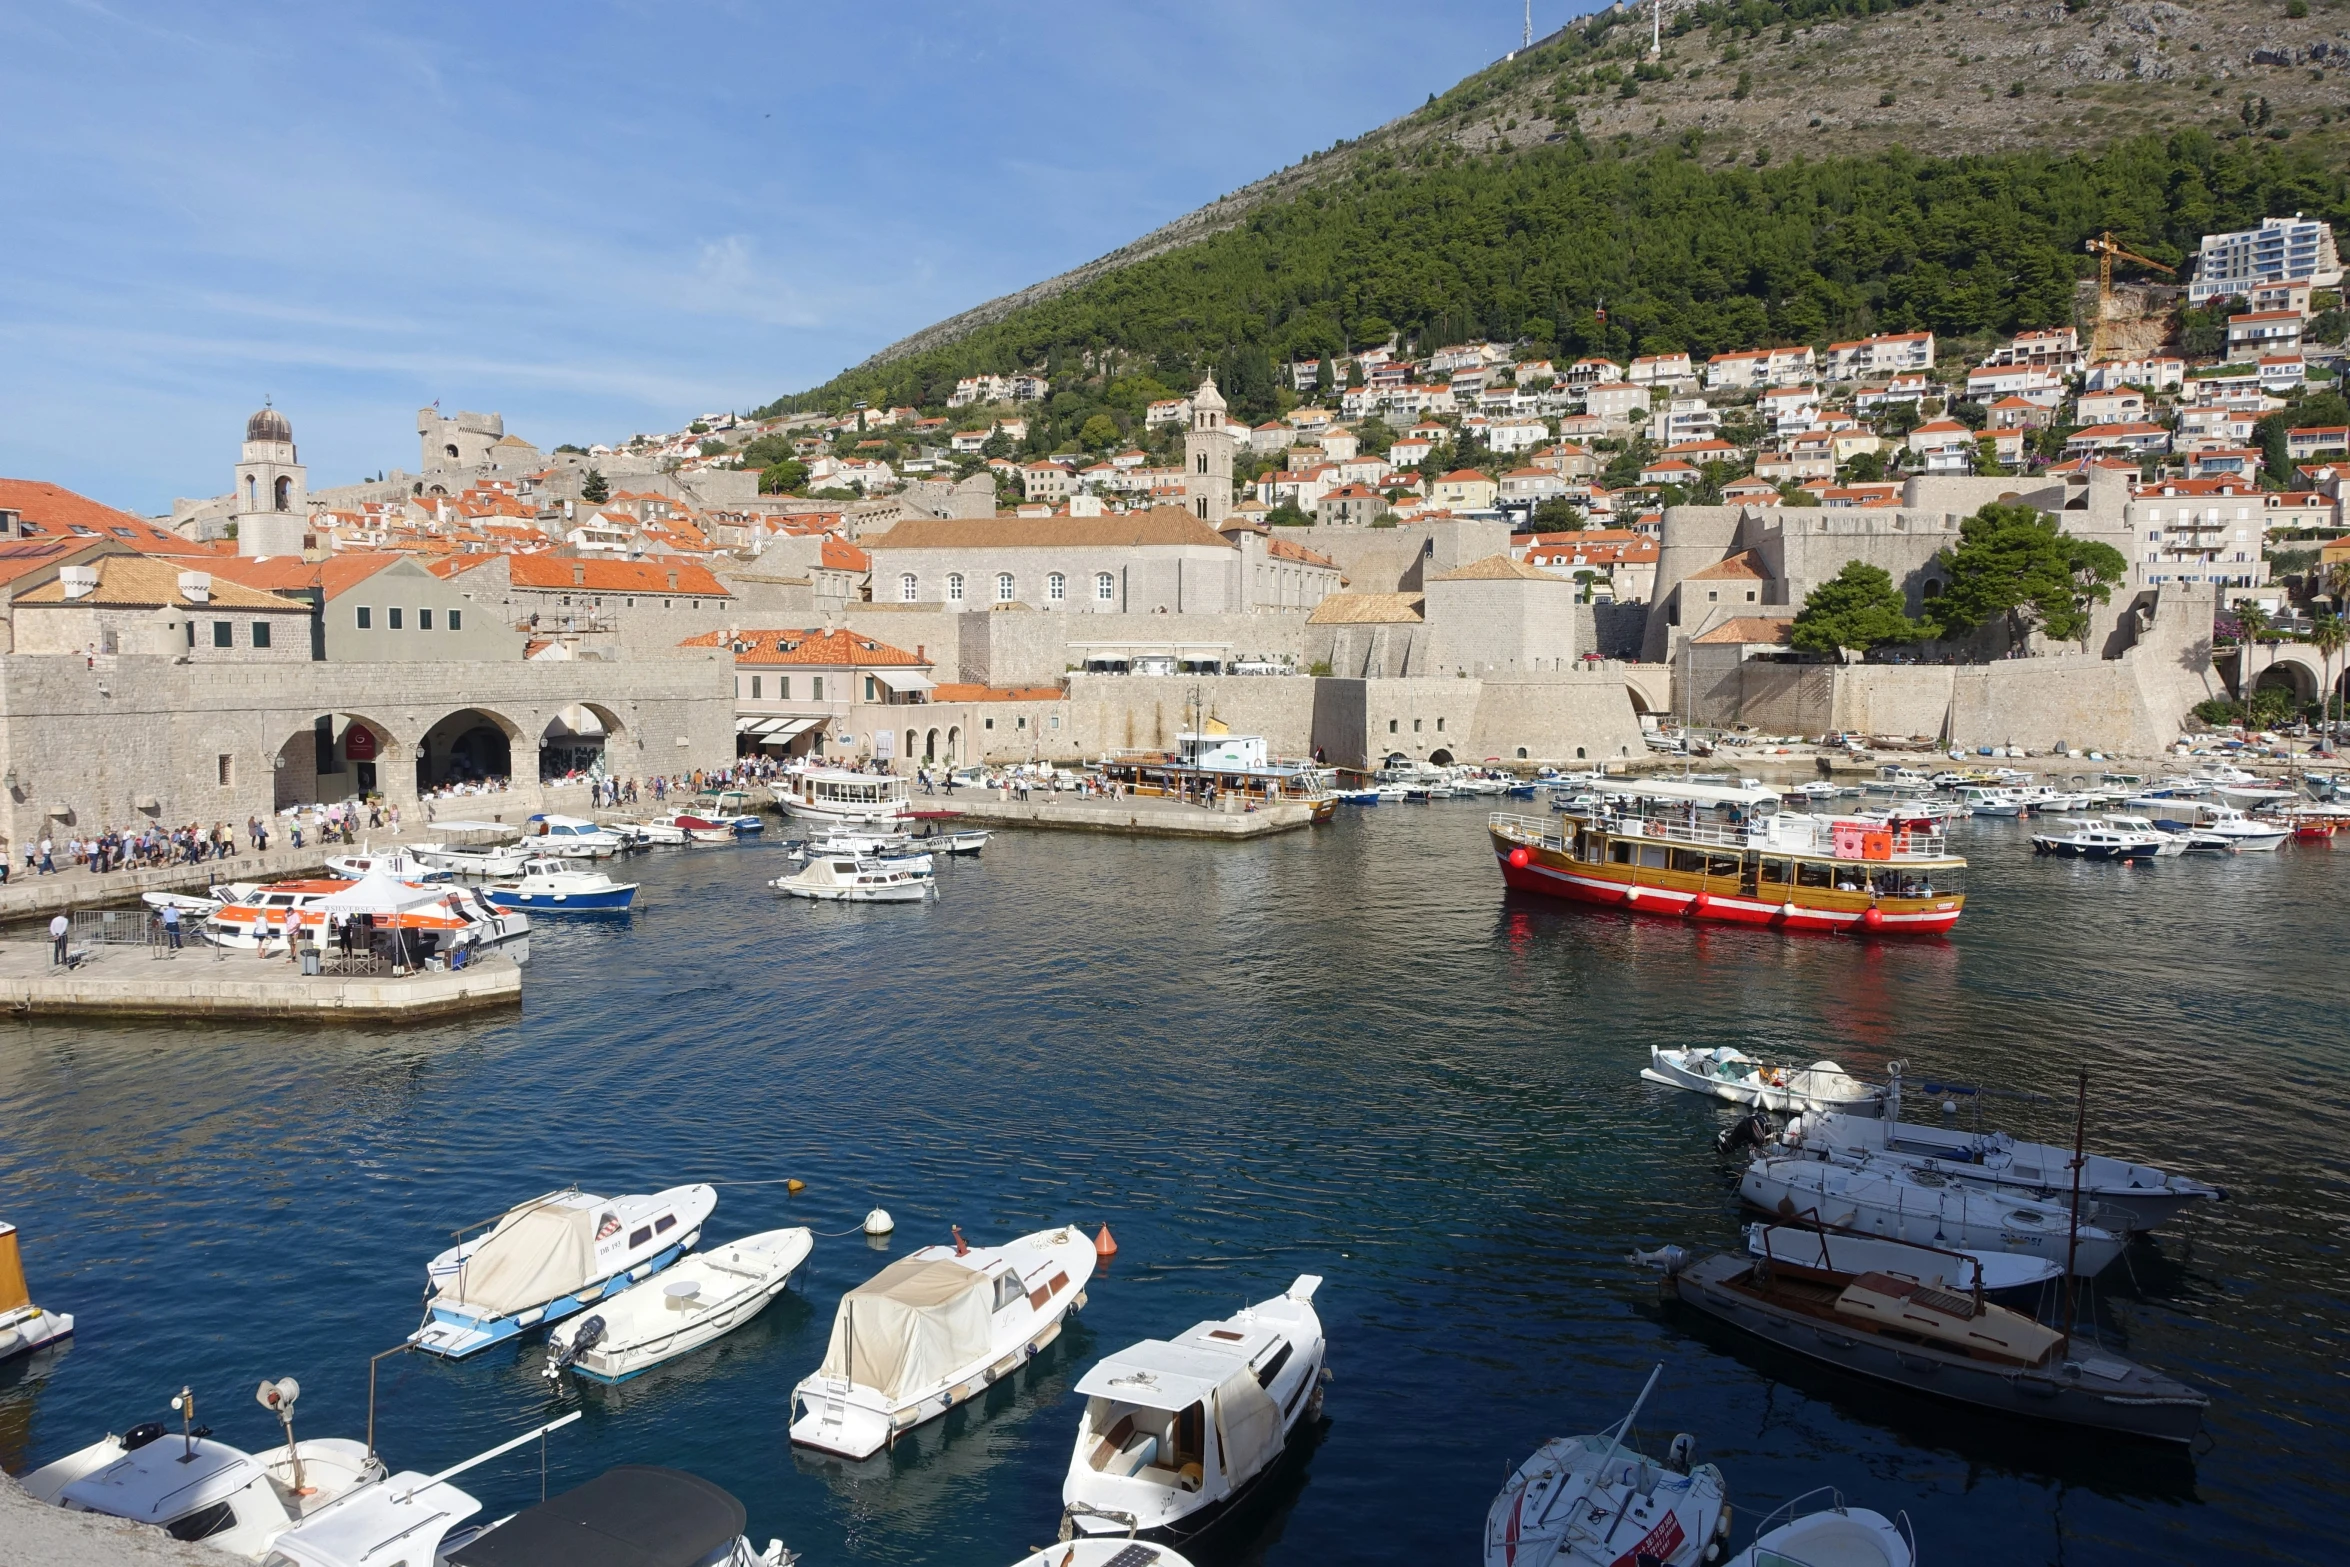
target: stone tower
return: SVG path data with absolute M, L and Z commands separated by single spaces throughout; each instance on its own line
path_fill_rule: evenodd
M 1191 397 L 1190 423 L 1185 438 L 1185 496 L 1195 518 L 1217 528 L 1230 512 L 1235 453 L 1234 436 L 1225 418 L 1227 405 L 1215 387 L 1212 375 L 1205 378 Z
M 306 469 L 299 463 L 289 421 L 273 407 L 266 406 L 249 417 L 234 482 L 235 508 L 231 519 L 237 527 L 238 554 L 249 557 L 302 554 L 308 525 L 309 506 L 306 491 Z

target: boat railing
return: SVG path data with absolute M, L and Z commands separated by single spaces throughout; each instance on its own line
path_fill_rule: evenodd
M 1824 1510 L 1846 1515 L 1851 1510 L 1838 1488 L 1824 1485 L 1802 1494 L 1784 1503 L 1768 1515 L 1756 1527 L 1755 1538 L 1758 1542 L 1768 1537 L 1773 1530 L 1791 1524 L 1801 1518 Z M 1915 1537 L 1911 1524 L 1904 1510 L 1890 1521 L 1909 1548 L 1911 1561 L 1916 1559 Z M 1757 1554 L 1772 1561 L 1800 1564 L 1802 1559 L 1782 1551 Z
M 1493 812 L 1489 816 L 1490 828 L 1516 841 L 1565 853 L 1565 838 L 1556 829 L 1552 820 L 1507 812 Z
M 1722 849 L 1811 854 L 1832 854 L 1835 847 L 1835 819 L 1793 815 L 1774 816 L 1738 824 L 1695 822 L 1604 810 L 1586 819 L 1571 809 L 1563 813 L 1568 820 L 1589 820 L 1594 827 L 1611 835 Z M 1947 838 L 1939 831 L 1864 822 L 1863 831 L 1889 835 L 1890 851 L 1880 863 L 1947 858 Z M 1533 819 L 1496 813 L 1493 820 L 1498 828 L 1505 822 L 1524 824 L 1510 830 L 1533 841 L 1540 827 Z M 1552 830 L 1543 841 L 1556 842 L 1560 835 Z

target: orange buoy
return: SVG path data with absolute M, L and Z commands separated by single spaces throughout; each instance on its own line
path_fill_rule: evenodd
M 1105 1222 L 1100 1228 L 1094 1243 L 1097 1258 L 1105 1259 L 1115 1255 L 1118 1250 L 1117 1244 Z
M 960 1257 L 968 1254 L 969 1248 L 958 1225 L 950 1226 L 955 1244 L 955 1254 Z
M 795 1194 L 805 1189 L 805 1183 L 798 1179 L 794 1178 L 785 1180 L 786 1192 Z

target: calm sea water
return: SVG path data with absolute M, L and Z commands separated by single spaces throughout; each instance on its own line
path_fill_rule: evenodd
M 1664 1366 L 1644 1427 L 1654 1449 L 1682 1429 L 1724 1470 L 1743 1525 L 1815 1485 L 1914 1520 L 1930 1562 L 2336 1561 L 2345 1440 L 2346 854 L 2305 852 L 2126 869 L 2034 861 L 2013 822 L 1964 825 L 1973 900 L 1955 937 L 1913 946 L 1629 921 L 1502 893 L 1470 804 L 1368 810 L 1325 829 L 1239 846 L 1000 834 L 982 860 L 948 866 L 935 905 L 846 909 L 777 900 L 773 847 L 670 851 L 634 863 L 652 908 L 620 923 L 542 926 L 519 1015 L 403 1031 L 0 1025 L 0 1215 L 22 1226 L 36 1298 L 80 1315 L 79 1339 L 49 1366 L 0 1372 L 0 1462 L 15 1471 L 147 1418 L 188 1382 L 219 1436 L 256 1449 L 277 1439 L 250 1392 L 260 1377 L 298 1376 L 303 1435 L 361 1434 L 368 1359 L 416 1324 L 425 1261 L 454 1229 L 564 1182 L 611 1194 L 693 1180 L 807 1182 L 724 1189 L 712 1238 L 793 1222 L 841 1232 L 878 1202 L 898 1216 L 894 1253 L 964 1232 L 991 1240 L 1065 1221 L 1111 1225 L 1122 1247 L 1077 1327 L 1022 1377 L 861 1475 L 800 1460 L 785 1442 L 788 1389 L 819 1361 L 837 1297 L 886 1261 L 859 1235 L 819 1240 L 805 1285 L 722 1344 L 620 1388 L 551 1394 L 536 1340 L 459 1363 L 385 1361 L 378 1442 L 394 1465 L 433 1470 L 573 1406 L 587 1415 L 548 1444 L 556 1488 L 623 1461 L 699 1470 L 745 1499 L 755 1540 L 779 1534 L 811 1563 L 998 1564 L 1051 1537 L 1079 1404 L 1068 1387 L 1094 1357 L 1320 1276 L 1334 1377 L 1322 1438 L 1250 1523 L 1201 1563 L 1468 1562 L 1505 1471 L 1547 1436 L 1602 1428 Z M 1716 1044 L 1999 1084 L 2052 1097 L 2009 1104 L 2015 1130 L 2065 1137 L 2076 1065 L 2092 1072 L 2092 1141 L 2224 1183 L 2234 1200 L 2189 1218 L 2100 1281 L 2093 1319 L 2108 1342 L 2212 1392 L 2209 1439 L 2189 1454 L 2004 1421 L 1850 1382 L 1666 1311 L 1623 1255 L 1636 1244 L 1717 1248 L 1737 1240 L 1734 1176 L 1709 1150 L 1726 1110 L 1639 1081 L 1649 1044 Z M 464 1481 L 495 1510 L 536 1499 L 537 1457 L 519 1453 Z

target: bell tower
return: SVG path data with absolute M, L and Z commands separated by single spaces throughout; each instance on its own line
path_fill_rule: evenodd
M 237 525 L 238 554 L 248 557 L 301 554 L 309 517 L 305 469 L 299 462 L 289 422 L 273 406 L 267 406 L 250 417 L 235 474 L 233 522 Z
M 1217 528 L 1230 512 L 1235 454 L 1235 439 L 1226 419 L 1227 405 L 1215 387 L 1212 376 L 1205 377 L 1191 399 L 1191 415 L 1185 438 L 1184 495 L 1195 518 Z

